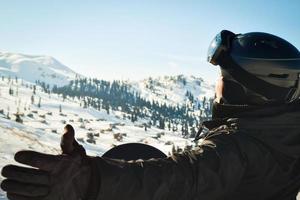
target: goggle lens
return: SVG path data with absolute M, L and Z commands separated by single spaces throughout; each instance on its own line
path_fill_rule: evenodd
M 217 61 L 219 57 L 223 50 L 227 51 L 230 45 L 230 39 L 234 37 L 235 35 L 235 34 L 227 30 L 224 30 L 217 34 L 210 44 L 209 49 L 208 47 L 207 61 L 213 64 L 213 65 L 217 65 L 219 64 Z
M 217 63 L 215 62 L 216 54 L 217 50 L 221 47 L 222 42 L 221 33 L 220 33 L 218 34 L 217 34 L 210 44 L 208 49 L 207 60 L 209 62 L 213 64 Z

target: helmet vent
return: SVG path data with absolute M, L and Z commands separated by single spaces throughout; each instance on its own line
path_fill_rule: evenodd
M 269 74 L 268 76 L 272 78 L 278 78 L 285 79 L 289 77 L 289 74 Z

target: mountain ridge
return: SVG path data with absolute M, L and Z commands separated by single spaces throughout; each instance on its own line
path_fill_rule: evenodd
M 1 75 L 11 76 L 12 78 L 17 77 L 33 83 L 38 80 L 41 81 L 46 82 L 51 85 L 63 85 L 67 84 L 71 80 L 72 80 L 77 76 L 82 76 L 77 73 L 53 57 L 49 56 L 41 55 L 31 55 L 19 53 L 0 52 L 0 71 Z
M 76 72 L 69 67 L 63 64 L 54 57 L 45 55 L 32 55 L 20 53 L 0 52 L 0 76 L 5 76 L 13 78 L 17 77 L 26 81 L 33 83 L 37 81 L 42 82 L 51 86 L 57 85 L 58 87 L 69 84 L 70 81 L 79 78 L 85 78 L 85 76 Z M 124 81 L 131 86 L 132 90 L 139 92 L 142 96 L 151 100 L 157 100 L 163 103 L 176 105 L 178 103 L 183 104 L 186 100 L 186 93 L 191 93 L 196 99 L 200 99 L 204 97 L 214 97 L 213 88 L 214 86 L 208 83 L 202 78 L 180 74 L 179 75 L 167 76 L 149 77 L 141 80 L 135 81 L 130 80 Z

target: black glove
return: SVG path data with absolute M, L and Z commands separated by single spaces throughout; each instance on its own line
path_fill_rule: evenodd
M 7 178 L 1 183 L 1 188 L 6 191 L 9 199 L 14 200 L 73 200 L 86 199 L 90 192 L 89 185 L 94 178 L 91 178 L 92 168 L 92 162 L 93 158 L 87 156 L 80 150 L 77 149 L 68 155 L 67 154 L 59 155 L 52 155 L 40 153 L 32 151 L 21 151 L 16 153 L 15 160 L 20 163 L 34 167 L 35 168 L 29 168 L 13 165 L 7 165 L 2 170 L 2 175 Z

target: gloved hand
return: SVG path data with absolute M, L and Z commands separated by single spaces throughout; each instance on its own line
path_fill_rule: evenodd
M 15 160 L 20 163 L 33 167 L 35 168 L 29 168 L 13 165 L 7 165 L 2 170 L 2 175 L 7 178 L 1 183 L 1 188 L 6 191 L 9 199 L 14 200 L 74 200 L 85 199 L 87 196 L 88 188 L 90 183 L 91 173 L 91 159 L 77 149 L 68 155 L 67 154 L 59 155 L 52 155 L 40 153 L 32 151 L 20 151 L 15 154 Z

